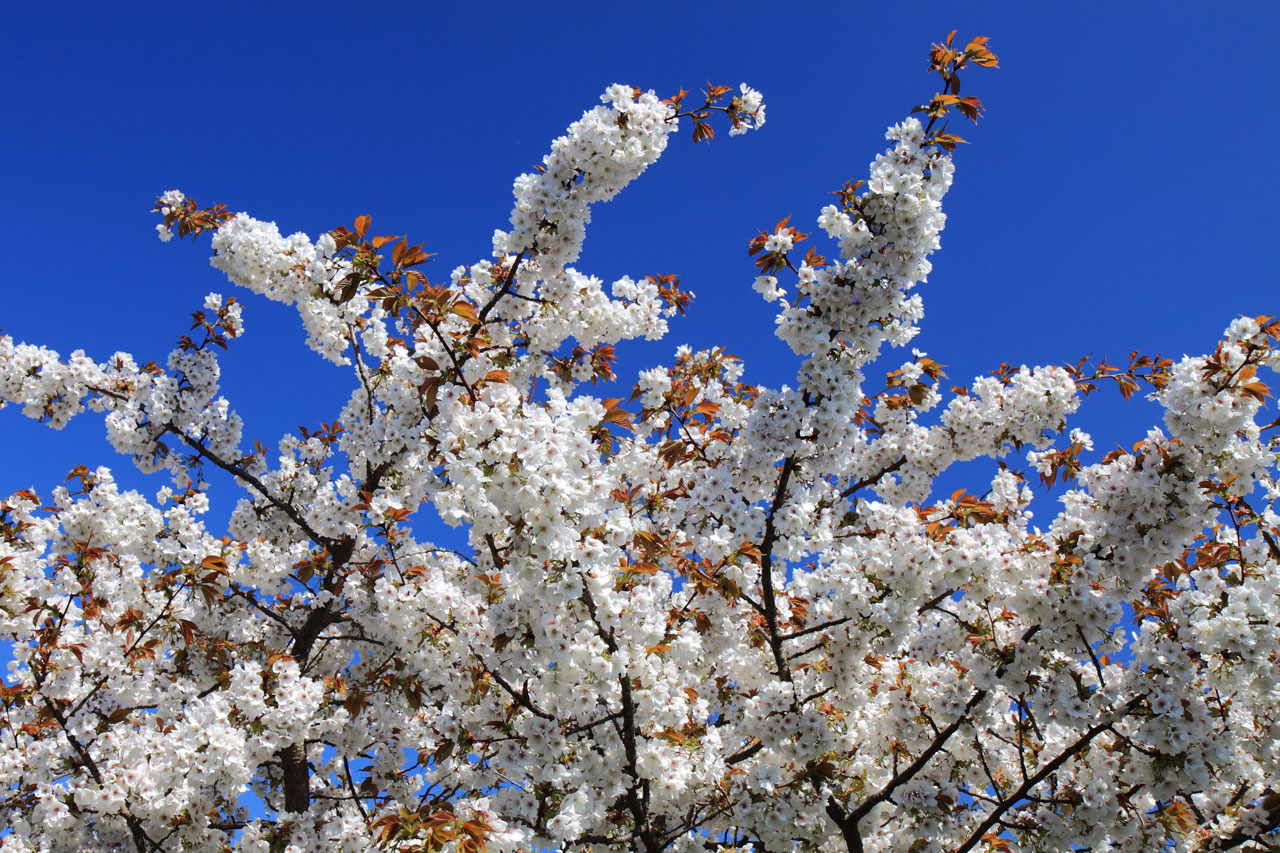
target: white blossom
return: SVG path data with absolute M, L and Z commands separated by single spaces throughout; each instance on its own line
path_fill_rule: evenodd
M 314 352 L 351 370 L 350 389 L 324 425 L 256 444 L 220 390 L 221 352 L 245 331 L 240 298 L 209 293 L 190 335 L 158 365 L 119 352 L 103 361 L 0 338 L 0 400 L 58 429 L 85 410 L 103 413 L 109 441 L 143 471 L 169 473 L 154 501 L 118 485 L 109 468 L 80 469 L 46 494 L 23 489 L 0 501 L 0 635 L 13 649 L 3 694 L 1 849 L 362 850 L 401 843 L 445 850 L 609 849 L 961 850 L 1015 840 L 1026 850 L 1190 850 L 1275 827 L 1279 781 L 1280 455 L 1256 373 L 1277 366 L 1277 326 L 1248 317 L 1232 321 L 1215 353 L 1155 366 L 1146 380 L 1162 419 L 1137 443 L 1104 455 L 1072 420 L 1083 403 L 1083 373 L 1053 366 L 1008 367 L 952 390 L 926 353 L 875 363 L 917 336 L 954 170 L 950 155 L 914 117 L 892 127 L 863 194 L 817 214 L 835 260 L 766 267 L 750 286 L 777 307 L 775 332 L 798 358 L 795 379 L 779 389 L 749 385 L 747 368 L 722 350 L 676 349 L 672 363 L 636 370 L 632 397 L 603 397 L 585 383 L 611 378 L 615 344 L 665 336 L 673 311 L 669 281 L 621 276 L 610 283 L 575 268 L 594 204 L 609 200 L 659 158 L 676 126 L 674 106 L 618 84 L 553 143 L 538 172 L 517 177 L 508 228 L 494 233 L 492 257 L 459 267 L 433 291 L 397 305 L 339 230 L 313 239 L 241 213 L 212 234 L 213 264 L 236 286 L 295 308 Z M 243 490 L 225 528 L 214 531 L 206 475 L 218 468 Z M 761 93 L 743 85 L 726 107 L 735 135 L 765 122 Z M 767 254 L 797 256 L 801 233 L 782 227 L 761 241 Z M 466 545 L 446 548 L 424 538 L 436 518 L 459 529 Z M 981 472 L 971 489 L 943 489 L 943 474 L 961 463 Z M 1067 483 L 1056 504 L 1037 496 L 1035 477 Z M 174 189 L 160 198 L 166 217 L 188 202 Z

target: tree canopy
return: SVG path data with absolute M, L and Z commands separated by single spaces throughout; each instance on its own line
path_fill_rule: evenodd
M 674 273 L 603 280 L 575 268 L 593 211 L 653 165 L 682 128 L 698 144 L 763 126 L 764 96 L 744 83 L 669 96 L 614 84 L 514 186 L 515 205 L 488 258 L 435 275 L 427 243 L 376 231 L 367 214 L 314 238 L 169 190 L 156 200 L 160 239 L 210 237 L 214 264 L 235 286 L 296 309 L 311 349 L 350 375 L 330 419 L 267 443 L 251 437 L 220 387 L 220 358 L 232 358 L 251 299 L 210 293 L 163 365 L 119 353 L 102 362 L 0 337 L 0 398 L 56 428 L 89 411 L 103 414 L 110 443 L 142 470 L 169 476 L 154 499 L 119 486 L 109 469 L 80 467 L 47 494 L 24 489 L 0 501 L 0 628 L 16 659 L 0 693 L 5 722 L 0 849 L 531 851 L 535 849 L 929 851 L 1265 849 L 1280 820 L 1277 680 L 1280 585 L 1277 450 L 1262 373 L 1280 364 L 1280 324 L 1265 316 L 1233 319 L 1212 354 L 1175 360 L 1151 354 L 1037 367 L 1007 365 L 952 386 L 943 363 L 909 346 L 918 333 L 963 121 L 983 114 L 969 74 L 999 63 L 984 37 L 956 41 L 954 31 L 928 52 L 938 91 L 887 132 L 888 149 L 816 214 L 817 237 L 784 220 L 748 239 L 756 293 L 777 308 L 774 332 L 796 357 L 795 381 L 776 389 L 752 384 L 730 350 L 678 348 L 671 364 L 622 372 L 621 343 L 662 337 L 692 296 Z M 1071 419 L 1092 392 L 1149 396 L 1163 419 L 1131 445 L 1103 453 Z M 224 531 L 206 524 L 212 472 L 231 476 L 243 491 Z M 984 480 L 938 496 L 939 477 L 972 460 L 989 460 Z M 431 543 L 429 510 L 465 535 L 465 547 Z M 1048 521 L 1033 524 L 1035 490 L 1063 485 Z

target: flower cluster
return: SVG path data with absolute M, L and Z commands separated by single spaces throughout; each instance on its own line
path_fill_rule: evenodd
M 996 63 L 983 38 L 958 49 L 950 36 L 930 54 L 945 91 L 888 133 L 890 147 L 816 219 L 838 258 L 827 262 L 786 219 L 750 242 L 755 290 L 777 307 L 776 333 L 799 357 L 794 387 L 760 388 L 725 350 L 678 349 L 671 364 L 638 370 L 630 399 L 598 396 L 588 384 L 615 379 L 616 345 L 661 335 L 687 300 L 672 275 L 603 281 L 574 269 L 594 203 L 609 199 L 660 156 L 681 115 L 707 140 L 713 108 L 727 114 L 733 136 L 765 123 L 758 91 L 711 86 L 700 110 L 619 85 L 554 142 L 539 171 L 517 178 L 510 230 L 495 232 L 493 253 L 433 285 L 418 268 L 429 255 L 397 237 L 368 237 L 369 218 L 312 239 L 169 192 L 157 201 L 162 239 L 213 230 L 213 263 L 238 287 L 297 308 L 312 350 L 351 369 L 351 387 L 329 421 L 266 444 L 243 442 L 241 421 L 219 392 L 219 352 L 245 331 L 240 301 L 212 293 L 163 365 L 67 356 L 0 336 L 0 399 L 57 428 L 87 409 L 103 413 L 112 443 L 142 469 L 172 474 L 154 500 L 120 488 L 107 469 L 80 469 L 45 498 L 25 489 L 0 501 L 0 633 L 14 653 L 0 696 L 5 722 L 0 849 L 529 851 L 535 849 L 894 851 L 1216 849 L 1263 843 L 1280 825 L 1280 717 L 1275 699 L 1280 648 L 1280 445 L 1266 438 L 1264 371 L 1280 367 L 1280 322 L 1238 319 L 1213 354 L 1177 362 L 1135 358 L 1130 370 L 1006 366 L 948 391 L 941 364 L 917 349 L 875 380 L 873 363 L 916 337 L 957 139 L 934 125 L 952 107 L 977 114 L 976 98 L 958 96 L 960 69 Z M 1130 448 L 1096 456 L 1091 438 L 1068 423 L 1101 376 L 1126 392 L 1147 381 L 1164 420 Z M 223 536 L 208 530 L 205 469 L 227 472 L 243 490 Z M 1034 526 L 1028 473 L 1067 487 L 1052 515 Z M 977 488 L 937 494 L 944 471 L 988 459 Z M 461 530 L 466 546 L 442 547 L 416 532 L 436 518 Z
M 537 258 L 541 274 L 549 279 L 578 257 L 590 218 L 590 204 L 609 200 L 659 158 L 666 148 L 668 136 L 678 128 L 673 108 L 661 102 L 653 92 L 642 93 L 627 86 L 613 85 L 600 97 L 604 105 L 592 109 L 551 144 L 552 148 L 537 173 L 526 173 L 515 180 L 514 191 L 516 202 L 510 217 L 511 231 L 496 231 L 492 240 L 497 256 L 527 254 Z

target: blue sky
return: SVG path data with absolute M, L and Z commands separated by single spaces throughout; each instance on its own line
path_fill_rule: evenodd
M 454 266 L 487 256 L 492 230 L 506 222 L 512 181 L 613 81 L 670 94 L 680 87 L 747 82 L 765 93 L 769 121 L 760 133 L 694 146 L 685 133 L 656 166 L 596 215 L 579 268 L 605 278 L 675 272 L 699 297 L 691 312 L 661 344 L 620 348 L 621 376 L 669 359 L 676 344 L 723 345 L 746 360 L 748 380 L 777 386 L 793 377 L 794 361 L 772 334 L 772 309 L 752 292 L 747 239 L 785 216 L 809 232 L 819 209 L 884 146 L 883 129 L 937 89 L 925 71 L 928 46 L 956 27 L 960 39 L 986 34 L 1002 68 L 969 72 L 963 93 L 980 96 L 989 113 L 977 127 L 954 127 L 973 143 L 960 149 L 943 246 L 925 290 L 925 331 L 917 341 L 959 384 L 1001 363 L 1063 363 L 1091 353 L 1123 357 L 1133 348 L 1176 356 L 1210 350 L 1222 328 L 1237 314 L 1277 313 L 1277 121 L 1270 78 L 1280 7 L 1272 3 L 761 3 L 529 4 L 325 3 L 95 4 L 48 2 L 8 7 L 0 69 L 8 85 L 1 139 L 0 228 L 9 238 L 0 326 L 17 339 L 105 358 L 118 349 L 161 361 L 208 291 L 235 292 L 207 263 L 208 241 L 162 244 L 154 236 L 153 198 L 170 187 L 314 235 L 368 213 L 377 233 L 406 233 L 439 255 L 426 272 L 439 282 Z M 307 350 L 293 312 L 241 292 L 248 333 L 224 360 L 225 392 L 246 420 L 246 438 L 274 444 L 282 432 L 331 419 L 351 386 L 346 376 Z M 74 464 L 129 466 L 105 444 L 99 419 L 87 414 L 56 434 L 10 410 L 0 414 L 0 438 L 8 447 L 0 494 L 31 485 L 45 496 Z M 1091 397 L 1079 422 L 1096 434 L 1100 450 L 1141 437 L 1155 413 L 1112 392 Z M 153 494 L 161 479 L 126 479 Z

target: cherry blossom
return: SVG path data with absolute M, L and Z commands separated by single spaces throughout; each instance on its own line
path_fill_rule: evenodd
M 788 218 L 751 239 L 741 282 L 777 308 L 775 333 L 796 355 L 795 381 L 777 389 L 748 384 L 749 367 L 720 349 L 677 348 L 669 365 L 617 366 L 626 341 L 662 338 L 689 298 L 672 274 L 603 280 L 575 268 L 593 211 L 656 163 L 684 123 L 703 142 L 723 117 L 733 137 L 765 124 L 759 91 L 707 85 L 704 102 L 613 85 L 513 187 L 514 205 L 490 255 L 429 279 L 422 245 L 372 234 L 368 216 L 314 238 L 168 190 L 157 201 L 161 240 L 211 232 L 212 262 L 240 292 L 208 295 L 164 364 L 141 364 L 125 352 L 101 362 L 0 337 L 0 399 L 56 429 L 88 411 L 102 414 L 110 443 L 144 472 L 162 472 L 153 497 L 120 488 L 109 469 L 80 469 L 46 494 L 23 490 L 0 500 L 0 633 L 14 649 L 0 695 L 5 721 L 0 849 L 530 851 L 535 849 L 904 851 L 1262 849 L 1280 824 L 1280 516 L 1279 450 L 1260 372 L 1280 366 L 1280 322 L 1236 318 L 1210 355 L 1001 368 L 948 389 L 942 364 L 914 349 L 955 172 L 951 112 L 977 119 L 982 103 L 959 89 L 960 70 L 997 64 L 983 37 L 955 47 L 951 35 L 930 54 L 943 91 L 887 132 L 888 149 L 813 218 L 829 259 Z M 331 420 L 265 444 L 251 439 L 220 385 L 220 359 L 231 358 L 257 296 L 295 307 L 312 351 L 350 371 Z M 1091 393 L 1114 384 L 1124 396 L 1145 392 L 1163 415 L 1131 448 L 1104 453 L 1071 421 Z M 225 530 L 210 530 L 208 472 L 227 472 L 242 490 Z M 937 494 L 944 471 L 986 459 L 973 489 Z M 466 548 L 427 540 L 428 508 L 465 536 Z M 601 396 L 600 384 L 624 380 L 631 398 Z

